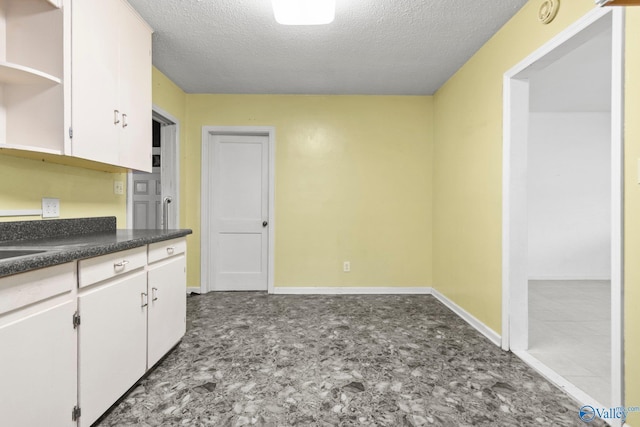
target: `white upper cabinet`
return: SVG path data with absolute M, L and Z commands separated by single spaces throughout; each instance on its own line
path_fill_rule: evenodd
M 59 155 L 50 157 L 51 161 L 65 163 L 68 156 L 120 167 L 151 172 L 151 116 L 152 112 L 151 89 L 151 29 L 125 0 L 0 0 L 0 148 L 38 152 Z
M 65 21 L 63 8 L 68 0 L 0 0 L 0 148 L 13 148 L 57 154 L 63 154 L 64 149 L 65 111 L 65 89 L 64 83 L 65 65 Z
M 121 0 L 75 0 L 72 9 L 72 124 L 71 155 L 86 159 L 133 169 L 151 172 L 151 111 L 151 30 L 127 3 Z

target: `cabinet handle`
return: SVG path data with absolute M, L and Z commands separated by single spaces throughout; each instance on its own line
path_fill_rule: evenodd
M 166 249 L 168 254 L 171 255 L 174 253 L 175 249 L 174 247 L 167 247 L 167 249 Z
M 124 269 L 127 264 L 129 264 L 129 261 L 125 260 L 122 261 L 117 263 L 114 263 L 114 270 L 123 269 Z
M 123 112 L 122 117 L 122 127 L 125 128 L 129 125 L 128 124 L 126 120 L 127 118 L 127 114 L 124 114 Z
M 119 118 L 120 113 L 119 110 L 114 110 L 114 125 L 116 125 L 120 123 L 120 116 Z
M 141 293 L 141 307 L 143 308 L 148 306 L 148 302 L 147 295 L 148 297 L 147 293 Z
M 156 301 L 158 298 L 157 293 L 158 289 L 154 287 L 152 289 L 152 301 Z

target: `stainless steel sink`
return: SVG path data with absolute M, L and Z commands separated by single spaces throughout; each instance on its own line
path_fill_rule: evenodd
M 28 255 L 32 255 L 40 253 L 47 252 L 45 250 L 25 249 L 20 250 L 16 249 L 0 249 L 0 260 L 19 257 Z

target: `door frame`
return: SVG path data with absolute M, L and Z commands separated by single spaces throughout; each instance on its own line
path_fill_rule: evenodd
M 529 100 L 529 90 L 528 73 L 546 65 L 578 46 L 596 32 L 599 25 L 607 24 L 605 19 L 611 19 L 612 44 L 611 155 L 611 363 L 611 407 L 622 406 L 624 397 L 623 382 L 624 375 L 623 318 L 623 175 L 624 77 L 624 8 L 595 8 L 504 74 L 503 87 L 503 162 L 502 291 L 502 348 L 521 355 L 528 347 L 527 207 L 527 151 Z M 580 401 L 587 396 L 575 387 L 562 384 L 564 388 Z M 595 402 L 582 402 L 589 405 Z
M 201 176 L 201 245 L 201 282 L 200 289 L 202 294 L 212 291 L 213 275 L 213 269 L 209 268 L 208 261 L 211 250 L 211 243 L 208 237 L 212 228 L 210 221 L 211 215 L 209 207 L 210 201 L 209 195 L 212 188 L 211 182 L 213 165 L 208 165 L 208 159 L 213 148 L 212 143 L 215 135 L 257 136 L 266 136 L 268 140 L 269 159 L 268 188 L 268 221 L 269 225 L 268 232 L 267 290 L 270 295 L 274 292 L 275 248 L 275 127 L 271 126 L 202 126 L 202 135 Z
M 171 163 L 171 167 L 173 178 L 175 184 L 174 195 L 172 202 L 175 208 L 169 211 L 173 213 L 170 223 L 179 229 L 180 219 L 180 124 L 178 119 L 169 113 L 154 104 L 152 107 L 152 119 L 159 122 L 164 126 L 169 125 L 175 126 L 175 133 L 170 134 L 170 137 L 166 140 L 161 141 L 161 160 L 162 164 Z M 129 228 L 133 228 L 133 174 L 130 170 L 127 174 L 127 223 Z M 161 178 L 162 194 L 162 201 L 166 195 L 166 179 Z M 166 169 L 161 167 L 161 177 L 167 173 Z

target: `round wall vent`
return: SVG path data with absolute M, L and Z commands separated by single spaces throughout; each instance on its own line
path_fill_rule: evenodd
M 553 21 L 557 14 L 559 9 L 560 1 L 558 0 L 544 0 L 539 9 L 538 16 L 540 22 L 544 24 L 548 24 Z

